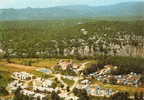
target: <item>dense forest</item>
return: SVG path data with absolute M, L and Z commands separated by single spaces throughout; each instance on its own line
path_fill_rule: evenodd
M 81 20 L 82 21 L 74 20 L 62 20 L 60 21 L 8 21 L 0 22 L 0 38 L 1 56 L 6 57 L 4 58 L 15 57 L 21 57 L 19 58 L 28 57 L 26 58 L 41 57 L 45 58 L 50 57 L 76 57 L 74 56 L 83 57 L 87 56 L 90 57 L 94 57 L 97 55 L 108 55 L 131 56 L 144 56 L 144 43 L 143 39 L 144 31 L 143 25 L 144 27 L 143 21 L 88 21 L 88 20 L 84 22 Z

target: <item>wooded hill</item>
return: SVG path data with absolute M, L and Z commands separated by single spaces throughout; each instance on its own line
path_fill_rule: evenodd
M 66 20 L 63 20 L 59 21 L 8 21 L 0 22 L 0 38 L 1 50 L 3 51 L 2 55 L 5 57 L 59 57 L 82 56 L 92 56 L 92 57 L 96 55 L 111 55 L 132 56 L 143 56 L 144 54 L 143 49 L 144 45 L 143 40 L 144 30 L 143 25 L 144 27 L 143 21 L 91 21 L 86 22 L 78 21 Z

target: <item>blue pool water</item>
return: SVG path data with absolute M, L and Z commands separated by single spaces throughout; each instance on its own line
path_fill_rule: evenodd
M 42 69 L 38 71 L 46 73 L 51 73 L 52 71 L 48 69 Z

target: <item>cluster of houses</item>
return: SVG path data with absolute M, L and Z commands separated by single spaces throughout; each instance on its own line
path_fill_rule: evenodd
M 71 92 L 69 93 L 66 87 L 68 86 L 67 83 L 64 87 L 58 86 L 55 89 L 53 85 L 54 85 L 56 81 L 55 79 L 56 77 L 59 82 L 64 85 L 65 83 L 61 78 L 72 80 L 75 82 L 72 88 L 85 89 L 90 96 L 102 96 L 109 97 L 113 95 L 119 91 L 117 91 L 107 88 L 105 88 L 101 86 L 96 84 L 92 84 L 91 79 L 93 77 L 97 80 L 104 82 L 111 83 L 109 82 L 113 81 L 117 84 L 124 85 L 138 86 L 141 75 L 135 73 L 131 73 L 126 75 L 112 75 L 111 72 L 115 70 L 117 70 L 117 66 L 113 66 L 107 65 L 101 70 L 94 73 L 88 75 L 88 77 L 76 76 L 64 75 L 58 74 L 54 74 L 51 70 L 43 68 L 39 69 L 37 69 L 37 71 L 42 72 L 46 74 L 53 74 L 55 78 L 50 78 L 35 77 L 35 76 L 29 73 L 25 72 L 15 72 L 12 74 L 12 78 L 16 79 L 15 80 L 9 84 L 7 88 L 10 93 L 12 93 L 17 90 L 20 86 L 21 90 L 22 88 L 21 93 L 24 95 L 29 96 L 34 98 L 38 98 L 41 100 L 54 91 L 54 92 L 58 93 L 59 96 L 65 100 L 78 100 L 78 97 L 76 96 L 72 93 Z M 73 64 L 71 61 L 61 61 L 57 64 L 64 70 L 68 68 L 68 67 L 72 67 L 73 70 L 80 70 L 82 65 Z M 84 64 L 83 65 L 84 67 Z
M 105 88 L 97 84 L 93 84 L 92 85 L 91 80 L 85 79 L 81 81 L 79 85 L 77 85 L 77 88 L 80 89 L 85 89 L 87 91 L 88 95 L 93 96 L 100 96 L 104 97 L 102 96 L 109 97 L 113 95 L 119 91 L 115 91 L 111 89 L 107 88 Z
M 116 66 L 107 65 L 105 66 L 104 67 L 104 68 L 97 72 L 95 72 L 99 74 L 97 75 L 104 75 L 111 74 L 111 72 L 117 70 L 118 67 Z
M 8 89 L 9 93 L 12 93 L 16 91 L 18 87 L 20 87 L 24 88 L 23 83 L 18 80 L 14 80 L 14 81 L 10 83 L 7 87 L 7 91 Z
M 66 93 L 60 93 L 59 96 L 66 99 L 63 100 L 78 100 L 80 98 L 78 97 L 73 94 L 69 94 L 69 95 Z
M 12 76 L 15 80 L 12 82 L 7 86 L 7 91 L 8 89 L 9 93 L 13 93 L 19 88 L 23 89 L 20 91 L 23 95 L 31 97 L 35 100 L 38 98 L 41 100 L 47 96 L 47 94 L 49 94 L 53 92 L 53 91 L 57 93 L 59 91 L 61 92 L 58 95 L 62 98 L 64 98 L 64 100 L 76 100 L 79 98 L 77 97 L 72 94 L 68 94 L 66 90 L 62 89 L 62 87 L 57 87 L 55 88 L 52 86 L 55 80 L 51 79 L 50 78 L 46 79 L 39 77 L 32 78 L 35 76 L 26 72 L 14 72 L 12 75 Z M 65 78 L 73 79 L 73 78 L 69 76 L 65 76 Z
M 53 80 L 45 79 L 39 78 L 35 78 L 37 79 L 33 80 L 33 90 L 37 92 L 46 93 L 50 93 L 54 91 L 56 92 L 60 89 L 56 88 L 54 89 L 53 87 L 52 89 Z
M 142 75 L 131 72 L 130 74 L 124 75 L 118 75 L 113 77 L 116 79 L 117 79 L 117 84 L 125 85 L 134 86 L 138 87 L 140 84 L 141 86 L 141 84 L 140 80 L 141 76 Z
M 72 61 L 66 61 L 60 60 L 58 63 L 58 65 L 63 69 L 61 70 L 65 70 L 69 67 L 72 67 Z
M 20 88 L 19 87 L 23 89 L 28 87 L 28 85 L 23 83 L 25 82 L 24 81 L 32 80 L 34 77 L 32 74 L 25 72 L 15 72 L 10 76 L 14 79 L 16 79 L 14 81 L 9 84 L 8 83 L 7 90 L 10 92 L 8 93 L 12 93 L 18 89 L 16 88 Z
M 101 86 L 98 86 L 94 87 L 90 87 L 86 88 L 88 94 L 89 92 L 90 95 L 97 96 L 104 96 L 109 97 L 116 93 L 118 91 L 113 91 L 112 89 L 108 89 L 100 87 Z
M 31 74 L 26 72 L 15 72 L 12 74 L 12 78 L 20 80 L 30 80 L 34 78 L 35 77 Z
M 35 100 L 37 100 L 38 97 L 40 100 L 43 100 L 44 97 L 45 99 L 46 95 L 41 93 L 36 93 L 36 92 L 24 89 L 20 92 L 23 94 L 23 95 L 31 97 Z
M 109 74 L 112 73 L 110 72 L 117 69 L 117 67 L 107 66 L 105 66 L 105 68 L 97 72 L 91 74 L 88 76 L 94 77 L 96 80 L 101 81 L 105 83 L 109 83 L 121 85 L 136 86 L 137 87 L 141 85 L 141 82 L 139 81 L 141 77 L 141 75 L 136 73 L 131 72 L 130 74 L 122 75 L 113 75 Z
M 79 89 L 85 89 L 87 91 L 88 95 L 95 96 L 100 96 L 104 97 L 102 96 L 109 97 L 113 95 L 119 91 L 115 91 L 111 89 L 105 88 L 102 87 L 98 85 L 94 86 L 94 85 L 87 84 L 83 85 L 85 84 L 80 84 L 76 87 Z
M 82 65 L 81 64 L 77 64 L 73 63 L 74 62 L 70 60 L 68 61 L 61 60 L 56 64 L 61 67 L 62 70 L 66 70 L 67 68 L 80 69 L 78 68 Z
M 50 80 L 44 80 L 40 78 L 32 78 L 35 76 L 31 74 L 26 72 L 15 72 L 12 74 L 12 78 L 16 79 L 7 86 L 7 91 L 8 89 L 9 93 L 13 93 L 19 88 L 23 89 L 21 91 L 21 93 L 24 95 L 29 96 L 35 98 L 33 99 L 38 98 L 40 98 L 40 100 L 44 100 L 42 99 L 47 96 L 46 95 L 45 92 L 47 91 L 45 90 L 50 91 L 50 88 L 48 88 L 52 85 L 52 81 Z

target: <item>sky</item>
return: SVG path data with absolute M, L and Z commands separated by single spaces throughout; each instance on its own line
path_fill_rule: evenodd
M 52 7 L 56 6 L 71 5 L 86 5 L 93 6 L 108 5 L 115 4 L 125 2 L 133 2 L 140 1 L 144 1 L 144 0 L 0 0 L 0 9 L 3 8 L 25 8 L 29 7 L 36 8 L 41 8 Z

